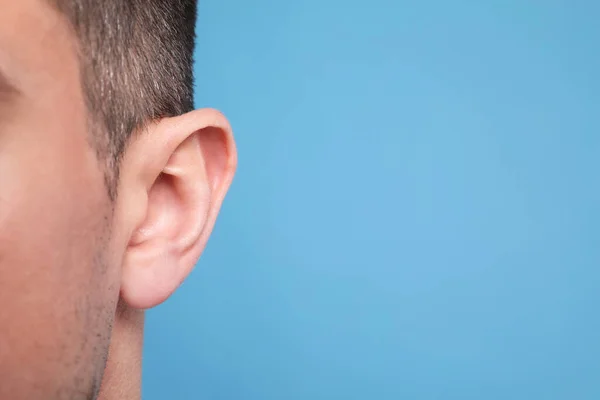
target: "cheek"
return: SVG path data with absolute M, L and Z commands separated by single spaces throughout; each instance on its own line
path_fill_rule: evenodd
M 0 399 L 4 389 L 13 394 L 4 383 L 11 382 L 16 387 L 55 387 L 79 374 L 85 375 L 80 382 L 93 378 L 95 365 L 104 355 L 108 342 L 109 328 L 118 296 L 118 269 L 108 258 L 110 251 L 110 206 L 103 183 L 103 176 L 85 140 L 64 140 L 56 129 L 53 135 L 37 135 L 34 142 L 29 139 L 13 140 L 8 148 L 0 149 L 0 305 L 0 376 L 3 383 L 0 388 Z

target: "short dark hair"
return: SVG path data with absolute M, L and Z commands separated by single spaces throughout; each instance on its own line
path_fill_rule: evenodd
M 192 70 L 197 6 L 197 0 L 52 0 L 67 18 L 77 37 L 80 58 L 82 86 L 90 116 L 91 137 L 100 159 L 106 162 L 106 178 L 109 195 L 113 201 L 116 196 L 120 162 L 130 136 L 149 122 L 162 118 L 182 114 L 193 109 L 193 74 Z

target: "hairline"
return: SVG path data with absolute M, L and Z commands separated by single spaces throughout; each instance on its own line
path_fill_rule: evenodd
M 90 101 L 89 90 L 86 86 L 86 82 L 94 77 L 86 73 L 85 65 L 87 61 L 81 47 L 83 38 L 78 33 L 67 11 L 62 5 L 65 0 L 46 0 L 64 22 L 69 32 L 68 36 L 77 58 L 77 63 L 79 86 L 83 97 L 86 116 L 86 133 L 88 145 L 95 151 L 97 160 L 103 173 L 103 178 L 107 193 L 113 208 L 118 196 L 118 186 L 120 175 L 121 162 L 126 152 L 131 139 L 138 135 L 148 131 L 149 125 L 168 115 L 154 117 L 146 116 L 135 124 L 128 133 L 122 149 L 114 155 L 110 151 L 110 140 L 106 123 L 101 116 L 93 111 L 93 105 Z

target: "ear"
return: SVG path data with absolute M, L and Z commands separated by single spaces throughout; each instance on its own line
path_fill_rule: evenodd
M 159 304 L 169 297 L 188 275 L 201 255 L 214 225 L 219 210 L 233 178 L 237 163 L 237 155 L 230 126 L 223 115 L 214 110 L 204 109 L 171 118 L 166 118 L 148 127 L 147 131 L 139 134 L 129 146 L 124 162 L 127 175 L 121 179 L 126 182 L 127 199 L 125 203 L 125 213 L 133 224 L 123 263 L 121 289 L 121 298 L 132 307 L 142 309 L 150 308 Z

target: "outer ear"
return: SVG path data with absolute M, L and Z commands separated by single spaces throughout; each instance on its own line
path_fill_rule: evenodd
M 178 117 L 166 118 L 151 126 L 132 143 L 127 153 L 128 179 L 135 195 L 129 197 L 136 201 L 129 201 L 129 214 L 138 217 L 125 254 L 122 275 L 121 298 L 132 307 L 144 309 L 158 305 L 171 295 L 191 271 L 201 254 L 212 230 L 219 210 L 233 178 L 237 163 L 237 155 L 231 129 L 223 115 L 214 110 L 205 109 L 193 111 Z

